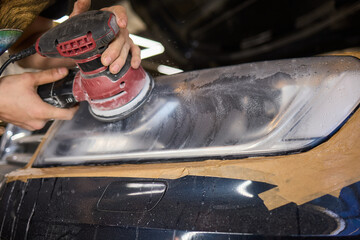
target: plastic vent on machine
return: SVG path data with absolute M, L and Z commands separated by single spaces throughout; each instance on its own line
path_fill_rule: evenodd
M 92 37 L 92 33 L 88 33 L 87 35 L 76 38 L 62 43 L 60 43 L 56 46 L 58 51 L 62 56 L 66 57 L 70 57 L 79 55 L 87 52 L 93 50 L 96 46 L 96 44 Z

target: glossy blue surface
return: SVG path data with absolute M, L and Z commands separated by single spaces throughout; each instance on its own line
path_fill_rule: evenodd
M 57 178 L 30 180 L 26 183 L 22 182 L 14 182 L 7 185 L 0 203 L 0 237 L 17 239 L 41 237 L 48 239 L 57 239 L 61 236 L 79 236 L 97 239 L 111 235 L 113 240 L 122 235 L 125 239 L 133 239 L 140 235 L 145 239 L 214 239 L 260 239 L 270 239 L 274 237 L 285 239 L 307 236 L 327 237 L 334 236 L 343 237 L 352 236 L 359 237 L 360 219 L 359 203 L 360 204 L 359 190 L 360 182 L 343 188 L 339 198 L 327 195 L 300 206 L 291 203 L 269 211 L 257 195 L 276 186 L 253 181 L 203 177 L 188 176 L 176 180 L 162 179 L 158 180 L 127 178 Z M 105 208 L 100 202 L 106 194 L 111 201 Z M 116 185 L 121 187 L 109 194 L 108 188 Z M 154 186 L 152 196 L 148 188 L 150 184 Z M 135 201 L 132 197 L 134 193 L 140 198 Z M 153 201 L 151 208 L 145 207 Z M 134 207 L 126 209 L 126 205 Z

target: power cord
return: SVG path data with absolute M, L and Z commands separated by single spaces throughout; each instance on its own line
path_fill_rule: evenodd
M 35 54 L 36 52 L 35 45 L 32 46 L 17 53 L 9 56 L 9 59 L 1 66 L 0 71 L 0 76 L 1 76 L 6 67 L 11 63 L 15 63 L 14 62 L 22 59 L 31 55 Z

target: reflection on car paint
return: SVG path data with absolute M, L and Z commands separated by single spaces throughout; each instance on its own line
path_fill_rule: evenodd
M 118 232 L 131 236 L 133 229 L 155 231 L 160 228 L 173 233 L 181 239 L 188 237 L 199 236 L 207 237 L 216 236 L 238 236 L 244 234 L 283 236 L 291 235 L 312 236 L 346 235 L 356 231 L 360 226 L 359 218 L 360 214 L 358 210 L 347 205 L 350 198 L 353 204 L 359 204 L 359 196 L 355 195 L 353 190 L 359 188 L 360 183 L 344 188 L 339 199 L 328 195 L 300 206 L 290 203 L 280 208 L 270 211 L 266 209 L 258 194 L 274 187 L 264 183 L 245 180 L 236 180 L 216 178 L 187 176 L 183 178 L 172 180 L 150 181 L 146 179 L 116 178 L 58 178 L 30 180 L 26 183 L 16 181 L 7 185 L 4 195 L 1 201 L 0 210 L 5 215 L 0 219 L 2 228 L 0 236 L 6 238 L 16 238 L 43 236 L 49 239 L 55 239 L 62 233 L 66 236 L 73 234 L 90 237 L 98 234 L 113 233 L 115 237 Z M 108 202 L 104 206 L 101 202 L 105 195 Z M 118 209 L 101 209 L 105 207 L 116 207 Z M 156 204 L 147 208 L 149 201 Z M 153 195 L 149 193 L 149 189 L 154 189 Z M 145 194 L 128 195 L 133 192 Z M 124 223 L 128 226 L 126 230 L 122 228 Z M 239 194 L 239 185 L 242 190 L 247 189 Z M 95 228 L 97 233 L 88 229 Z M 143 200 L 135 200 L 143 196 Z M 107 226 L 106 230 L 99 226 Z M 168 185 L 165 192 L 164 184 Z M 113 190 L 108 192 L 111 185 Z M 52 235 L 47 235 L 52 231 Z

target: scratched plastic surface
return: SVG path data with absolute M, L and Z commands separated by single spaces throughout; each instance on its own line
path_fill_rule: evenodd
M 273 154 L 282 154 L 306 150 L 321 143 L 337 130 L 357 107 L 360 101 L 360 65 L 358 59 L 350 57 L 315 57 L 254 63 L 191 72 L 156 78 L 152 94 L 142 108 L 124 120 L 112 123 L 103 123 L 96 120 L 89 114 L 87 105 L 83 104 L 72 121 L 58 121 L 49 136 L 35 162 L 35 166 L 50 164 L 70 165 L 93 162 L 170 161 L 182 161 L 186 159 L 235 158 Z

